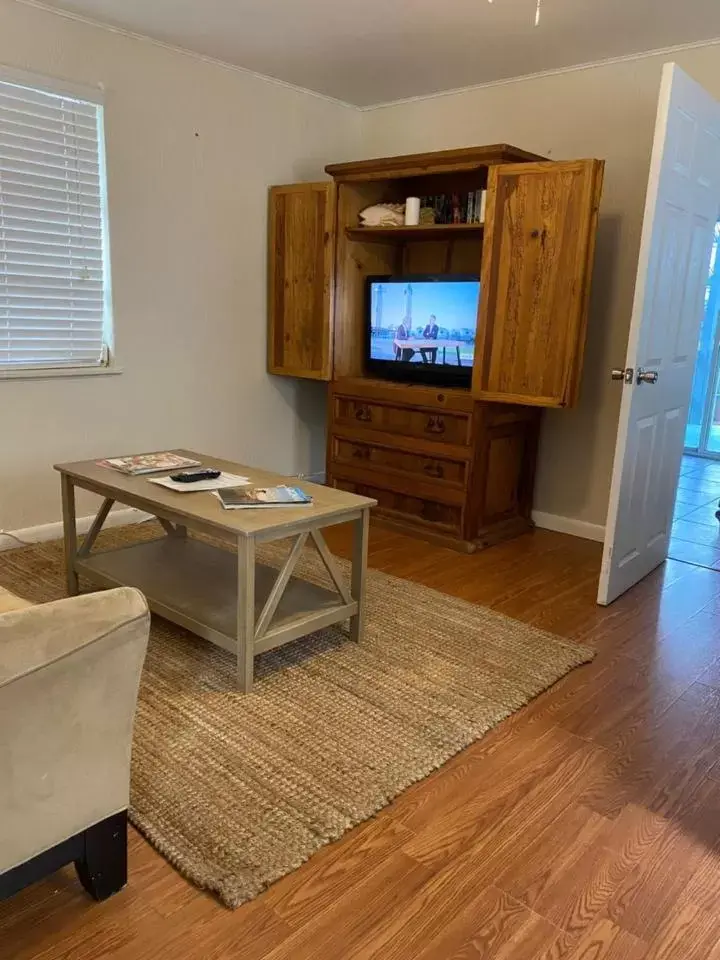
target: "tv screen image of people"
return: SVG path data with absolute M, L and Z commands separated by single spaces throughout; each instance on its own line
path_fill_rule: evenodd
M 459 368 L 472 367 L 475 344 L 480 284 L 476 279 L 448 279 L 450 280 L 380 281 L 370 283 L 370 360 L 376 360 Z

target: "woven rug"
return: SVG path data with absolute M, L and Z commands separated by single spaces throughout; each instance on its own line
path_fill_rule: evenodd
M 131 819 L 152 844 L 190 881 L 217 894 L 228 907 L 237 907 L 306 861 L 315 851 L 380 810 L 410 784 L 419 781 L 574 668 L 593 659 L 593 652 L 470 603 L 370 570 L 367 591 L 366 635 L 361 645 L 353 644 L 342 629 L 330 628 L 257 658 L 255 691 L 248 697 L 235 692 L 235 661 L 231 655 L 160 618 L 155 618 L 140 692 L 133 751 Z M 0 554 L 0 584 L 37 603 L 63 597 L 62 545 L 54 541 Z M 158 534 L 151 524 L 106 532 L 99 546 L 115 546 Z M 310 550 L 297 568 L 303 577 L 325 583 L 325 572 Z M 280 565 L 288 545 L 276 544 L 261 548 L 262 560 Z

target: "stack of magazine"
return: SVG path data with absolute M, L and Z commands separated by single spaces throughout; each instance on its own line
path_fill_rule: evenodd
M 135 476 L 184 469 L 201 465 L 200 461 L 169 452 L 159 452 L 99 460 L 96 465 L 117 470 L 130 476 Z
M 263 488 L 230 488 L 218 490 L 216 494 L 225 509 L 239 509 L 285 507 L 293 505 L 306 505 L 312 503 L 312 498 L 298 487 L 281 485 L 283 486 Z

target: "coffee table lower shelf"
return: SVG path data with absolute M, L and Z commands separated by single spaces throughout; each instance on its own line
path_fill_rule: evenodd
M 237 652 L 238 586 L 237 558 L 234 553 L 193 538 L 168 536 L 127 547 L 94 553 L 74 561 L 77 573 L 101 587 L 133 586 L 144 594 L 152 611 L 233 653 Z M 343 603 L 337 592 L 291 576 L 269 627 L 254 643 L 254 653 L 258 654 L 312 632 L 353 617 L 358 611 L 358 602 Z M 256 562 L 255 571 L 255 622 L 257 622 L 278 576 L 278 569 Z

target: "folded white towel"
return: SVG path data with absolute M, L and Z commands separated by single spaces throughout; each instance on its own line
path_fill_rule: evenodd
M 383 203 L 373 205 L 361 211 L 359 215 L 361 225 L 366 226 L 399 226 L 404 224 L 404 214 L 405 204 Z

